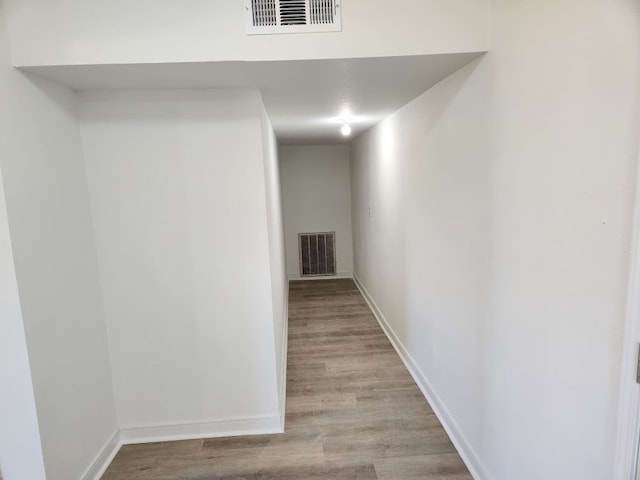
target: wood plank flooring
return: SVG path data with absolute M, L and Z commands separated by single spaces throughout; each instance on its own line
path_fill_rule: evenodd
M 123 446 L 104 476 L 102 480 L 211 480 L 222 479 L 245 480 L 473 480 L 433 412 L 423 397 L 351 280 L 291 282 L 290 291 L 286 421 L 284 434 L 171 442 Z

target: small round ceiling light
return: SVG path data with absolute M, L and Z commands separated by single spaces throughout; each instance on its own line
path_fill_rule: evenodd
M 350 125 L 346 124 L 344 124 L 341 129 L 340 132 L 341 130 L 342 135 L 346 137 L 350 135 L 352 131 Z

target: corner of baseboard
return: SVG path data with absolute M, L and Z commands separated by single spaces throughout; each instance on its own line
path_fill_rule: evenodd
M 431 384 L 393 330 L 370 294 L 355 272 L 353 278 L 356 285 L 385 334 L 398 354 L 447 433 L 474 480 L 493 480 L 490 476 L 475 451 L 466 439 L 455 421 L 442 402 Z
M 123 445 L 156 442 L 174 441 L 206 438 L 229 437 L 248 435 L 257 435 L 276 434 L 284 432 L 284 416 L 282 411 L 275 415 L 216 420 L 208 422 L 185 424 L 157 425 L 138 427 L 127 427 L 117 430 L 105 444 L 82 476 L 80 480 L 99 480 L 105 472 Z
M 97 455 L 89 467 L 81 477 L 82 480 L 99 480 L 105 472 L 110 464 L 113 460 L 120 449 L 122 445 L 122 443 L 119 430 L 116 430 L 107 441 Z
M 273 415 L 237 418 L 219 419 L 204 422 L 126 427 L 121 429 L 120 434 L 122 445 L 158 442 L 188 440 L 206 438 L 231 437 L 249 435 L 261 435 L 283 433 L 279 411 Z

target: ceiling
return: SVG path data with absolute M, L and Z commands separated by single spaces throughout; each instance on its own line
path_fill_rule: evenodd
M 367 58 L 291 61 L 106 65 L 53 66 L 29 67 L 21 70 L 37 74 L 77 90 L 110 89 L 215 88 L 257 88 L 261 90 L 265 105 L 280 144 L 303 144 L 336 143 L 349 141 L 339 133 L 341 126 L 347 122 L 352 128 L 351 138 L 369 128 L 444 78 L 483 54 L 479 52 L 433 55 Z

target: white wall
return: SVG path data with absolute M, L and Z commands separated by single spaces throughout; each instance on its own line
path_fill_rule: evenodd
M 290 279 L 300 278 L 298 233 L 336 231 L 336 251 L 337 273 L 341 276 L 351 276 L 353 272 L 353 262 L 349 157 L 349 147 L 345 145 L 323 145 L 319 146 L 280 146 L 280 154 L 281 176 L 282 180 L 287 270 Z
M 5 480 L 45 480 L 45 474 L 41 443 L 25 335 L 9 228 L 2 177 L 0 171 L 0 393 L 0 456 L 0 476 Z M 12 91 L 10 78 L 8 45 L 4 21 L 2 4 L 0 1 L 0 95 L 4 98 L 9 96 Z M 0 156 L 7 155 L 9 151 L 11 114 L 5 109 L 0 109 Z
M 0 393 L 0 456 L 0 476 L 5 480 L 20 480 L 24 479 L 45 480 L 45 474 L 43 456 L 30 368 L 10 235 L 2 176 L 0 170 Z M 13 91 L 9 66 L 9 48 L 4 19 L 2 2 L 0 0 L 0 95 L 4 98 L 9 97 Z M 14 142 L 10 136 L 11 113 L 4 107 L 0 112 L 0 157 L 7 155 L 12 147 L 9 142 Z
M 348 0 L 343 2 L 343 31 L 339 33 L 246 36 L 244 2 L 240 0 L 191 0 L 184 2 L 149 0 L 126 1 L 48 0 L 7 0 L 11 21 L 11 30 L 15 64 L 19 66 L 118 63 L 194 62 L 232 60 L 287 60 L 294 59 L 367 57 L 476 51 L 484 51 L 488 48 L 490 0 L 396 0 Z
M 183 91 L 154 91 L 86 92 L 81 95 L 82 141 L 87 167 L 109 338 L 119 426 L 125 429 L 168 426 L 156 431 L 170 436 L 189 432 L 179 426 L 202 425 L 201 436 L 242 422 L 279 423 L 270 261 L 261 118 L 263 108 L 259 92 L 253 90 Z
M 638 136 L 638 86 L 640 82 L 638 3 L 628 0 L 604 2 L 571 0 L 526 2 L 495 0 L 493 44 L 488 56 L 459 71 L 356 140 L 351 151 L 355 260 L 355 273 L 376 304 L 404 349 L 479 477 L 498 480 L 600 480 L 611 478 L 623 318 L 634 176 Z
M 3 393 L 0 397 L 0 425 L 0 478 L 7 480 L 18 480 L 22 479 L 45 480 L 45 474 L 35 402 L 23 323 L 13 260 L 2 184 L 0 175 L 0 320 L 0 389 Z
M 65 480 L 79 478 L 116 430 L 115 412 L 90 213 L 84 168 L 82 162 L 79 131 L 74 115 L 75 104 L 72 92 L 49 83 L 28 78 L 10 68 L 3 18 L 0 18 L 0 95 L 3 100 L 0 112 L 0 162 L 17 280 L 46 474 L 48 480 Z M 13 415 L 16 421 L 25 422 L 24 452 L 11 460 L 20 464 L 5 472 L 7 480 L 41 478 L 41 458 L 37 452 L 27 366 L 22 357 L 15 370 L 18 392 L 24 396 L 24 411 L 5 411 L 6 404 L 0 407 L 1 415 Z M 17 342 L 6 352 L 21 356 L 24 340 L 20 341 L 19 310 L 15 302 L 15 285 L 11 285 L 11 264 L 4 259 L 2 294 L 9 303 L 2 302 L 3 308 L 8 308 L 7 334 Z M 32 472 L 21 476 L 16 468 L 24 468 Z M 11 448 L 21 448 L 18 441 Z M 11 431 L 17 437 L 21 432 Z
M 18 480 L 22 479 L 45 480 L 45 474 L 40 437 L 25 336 L 21 312 L 6 213 L 2 183 L 0 181 L 0 319 L 0 389 L 3 393 L 0 397 L 0 423 L 3 427 L 0 431 L 0 477 L 6 480 Z
M 288 279 L 286 269 L 286 260 L 282 196 L 278 155 L 278 144 L 266 110 L 262 105 L 261 118 L 266 200 L 270 262 L 275 348 L 280 410 L 283 422 L 284 415 L 286 388 L 286 363 L 288 320 Z

